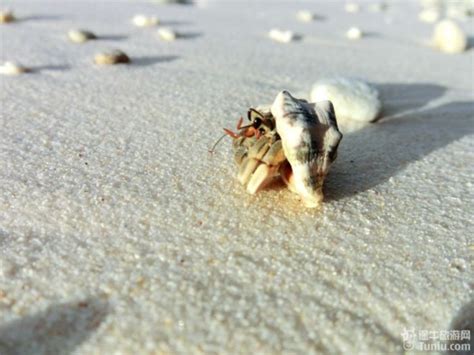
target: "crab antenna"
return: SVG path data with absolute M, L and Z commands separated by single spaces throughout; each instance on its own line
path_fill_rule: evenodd
M 224 133 L 215 143 L 212 147 L 212 148 L 207 151 L 212 154 L 213 154 L 216 147 L 220 142 L 227 134 L 228 133 Z

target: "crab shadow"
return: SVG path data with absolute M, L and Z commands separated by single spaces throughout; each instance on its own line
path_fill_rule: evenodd
M 354 195 L 372 188 L 386 181 L 410 164 L 439 149 L 466 136 L 474 133 L 474 102 L 470 101 L 463 102 L 452 102 L 434 108 L 417 111 L 412 111 L 400 117 L 385 120 L 344 136 L 339 149 L 339 158 L 335 163 L 325 186 L 327 200 L 336 200 Z
M 73 302 L 53 305 L 42 311 L 5 324 L 0 325 L 0 354 L 7 355 L 59 354 L 71 354 L 75 348 L 83 342 L 98 328 L 109 312 L 109 304 L 95 297 L 91 297 Z
M 474 330 L 474 298 L 461 307 L 461 308 L 453 319 L 450 328 L 454 330 L 462 332 L 465 331 L 469 331 L 470 336 L 469 339 L 451 340 L 450 342 L 449 349 L 460 349 L 455 351 L 450 351 L 449 354 L 458 354 L 467 355 L 472 354 L 472 349 L 474 349 L 474 336 L 473 338 Z

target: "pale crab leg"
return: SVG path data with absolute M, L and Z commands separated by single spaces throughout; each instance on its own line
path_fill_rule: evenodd
M 260 164 L 252 175 L 248 183 L 247 187 L 247 191 L 252 194 L 256 193 L 256 192 L 262 188 L 276 176 L 278 172 L 278 168 L 286 159 L 284 154 L 281 140 L 277 140 L 272 143 L 269 149 L 263 157 L 259 163 Z
M 248 152 L 248 158 L 243 160 L 239 170 L 238 176 L 238 180 L 244 185 L 246 185 L 250 179 L 252 175 L 259 165 L 260 161 L 270 148 L 268 140 L 263 137 L 261 139 L 257 140 L 255 144 L 251 146 Z
M 249 182 L 247 186 L 247 192 L 251 194 L 255 194 L 259 189 L 263 187 L 268 180 L 274 175 L 274 169 L 263 163 L 261 163 L 252 175 Z

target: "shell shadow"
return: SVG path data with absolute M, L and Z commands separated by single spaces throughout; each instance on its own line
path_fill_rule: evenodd
M 369 32 L 364 32 L 364 37 L 369 38 L 379 38 L 383 37 L 379 32 L 367 31 Z
M 60 354 L 71 354 L 77 346 L 83 342 L 98 328 L 109 312 L 109 304 L 95 297 L 85 299 L 72 302 L 53 305 L 42 311 L 5 324 L 0 325 L 0 354 L 7 355 Z
M 474 36 L 469 36 L 467 42 L 467 49 L 465 50 L 473 50 L 474 48 Z
M 97 40 L 103 40 L 118 41 L 122 41 L 127 39 L 129 37 L 126 35 L 114 35 L 110 34 L 112 35 L 98 35 Z
M 148 66 L 160 63 L 175 61 L 181 57 L 177 56 L 169 55 L 171 56 L 154 56 L 136 57 L 132 58 L 132 64 L 136 66 Z
M 460 139 L 465 136 L 474 133 L 474 101 L 448 103 L 434 108 L 408 114 L 402 118 L 393 119 L 381 122 L 352 133 L 346 134 L 341 143 L 339 150 L 339 156 L 327 180 L 325 187 L 327 200 L 336 200 L 354 195 L 372 188 L 386 181 L 410 164 L 421 159 L 432 152 Z
M 442 96 L 447 91 L 446 87 L 434 84 L 422 83 L 412 84 L 394 83 L 378 84 L 374 83 L 373 85 L 379 90 L 381 99 L 383 103 L 383 111 L 379 117 L 379 120 L 399 115 L 410 110 L 420 108 L 432 101 Z
M 30 71 L 33 73 L 39 73 L 43 71 L 65 71 L 70 69 L 71 67 L 68 65 L 40 65 L 42 66 L 37 66 L 30 68 Z
M 451 354 L 455 354 L 470 355 L 474 349 L 474 299 L 472 299 L 461 308 L 453 319 L 451 325 L 451 330 L 464 331 L 469 331 L 470 336 L 469 339 L 451 340 L 448 346 L 448 349 L 454 349 L 448 353 Z
M 171 20 L 165 20 L 159 22 L 159 26 L 177 26 L 186 25 L 190 25 L 193 23 L 189 21 Z
M 30 16 L 20 17 L 16 20 L 19 22 L 30 21 L 54 21 L 63 20 L 64 18 L 63 16 L 53 15 L 32 15 Z
M 183 39 L 187 40 L 190 39 L 194 39 L 202 36 L 202 33 L 196 32 L 179 32 L 178 35 L 178 39 Z

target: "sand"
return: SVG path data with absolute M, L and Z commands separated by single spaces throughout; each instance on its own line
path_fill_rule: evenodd
M 92 354 L 219 353 L 223 354 L 402 353 L 402 332 L 406 329 L 441 331 L 473 325 L 472 216 L 474 210 L 473 169 L 474 148 L 473 49 L 457 56 L 441 53 L 422 44 L 431 36 L 432 25 L 419 22 L 417 3 L 395 2 L 384 12 L 346 13 L 343 3 L 209 1 L 193 6 L 174 5 L 162 6 L 150 2 L 86 1 L 44 2 L 2 1 L 22 20 L 0 27 L 2 61 L 11 60 L 32 68 L 33 72 L 13 77 L 0 76 L 0 354 Z M 315 80 L 332 75 L 357 76 L 372 82 L 381 90 L 385 111 L 378 123 L 345 134 L 325 188 L 326 202 L 320 211 L 305 209 L 297 196 L 277 184 L 253 197 L 238 183 L 229 139 L 222 143 L 211 157 L 207 151 L 225 127 L 232 128 L 248 107 L 271 102 L 281 89 L 307 96 Z M 163 24 L 185 35 L 171 44 L 159 40 L 155 28 L 137 28 L 129 21 L 137 13 L 157 16 Z M 100 67 L 93 64 L 94 53 L 117 47 L 130 56 L 133 64 Z M 286 44 L 272 42 L 266 35 L 274 27 L 289 29 L 301 35 L 301 40 Z M 96 33 L 101 39 L 77 45 L 67 40 L 67 30 L 80 27 Z M 317 21 L 301 24 L 294 14 L 305 8 L 323 17 Z M 349 26 L 358 26 L 368 35 L 357 42 L 344 38 Z M 460 25 L 473 36 L 471 20 Z

